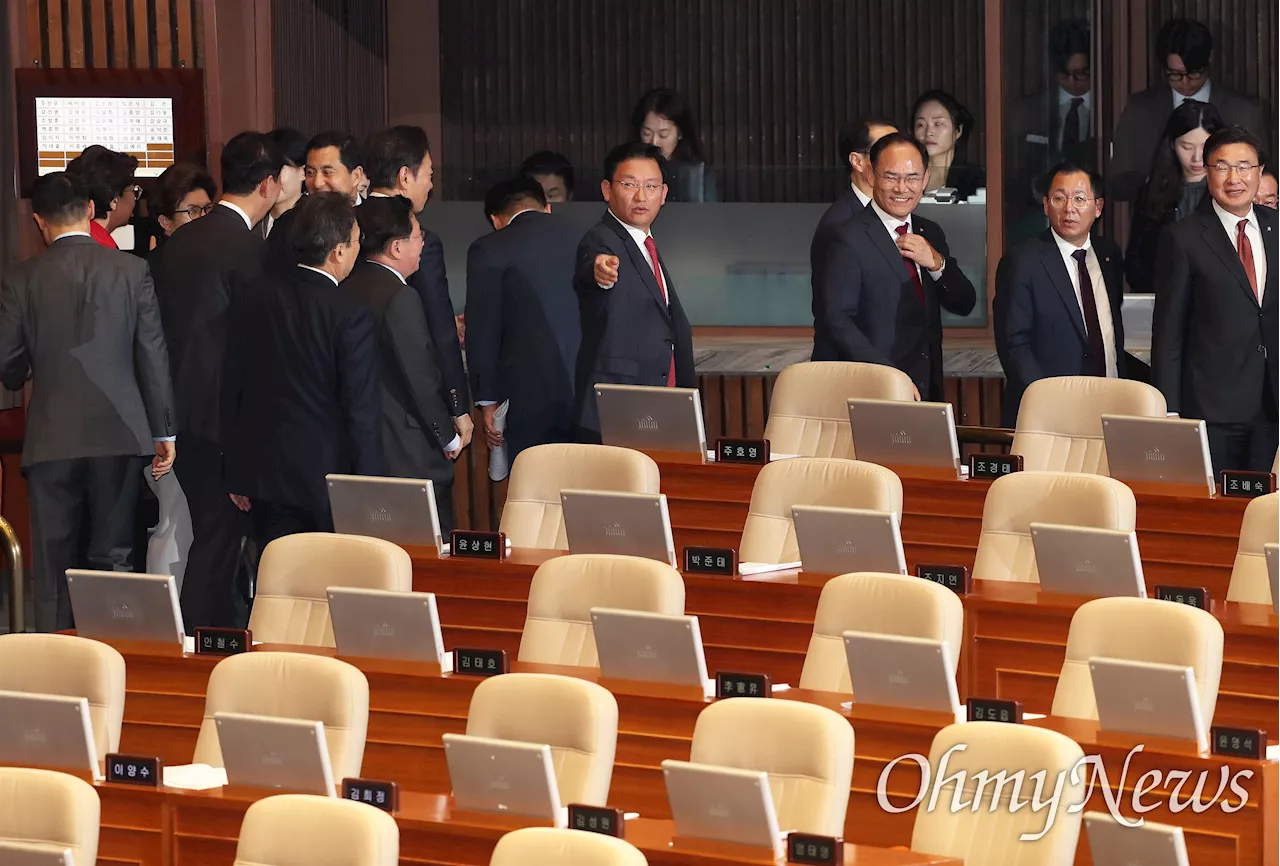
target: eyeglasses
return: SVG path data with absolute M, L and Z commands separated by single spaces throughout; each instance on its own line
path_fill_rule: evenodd
M 1164 75 L 1167 81 L 1172 82 L 1182 82 L 1184 79 L 1194 81 L 1202 79 L 1206 77 L 1208 72 L 1207 68 L 1196 70 L 1188 71 L 1165 69 Z
M 1064 78 L 1072 80 L 1070 81 L 1081 83 L 1091 80 L 1091 70 L 1087 68 L 1083 70 L 1071 71 L 1065 71 L 1059 74 Z
M 1223 162 L 1219 162 L 1209 167 L 1221 177 L 1228 176 L 1233 169 L 1242 179 L 1249 179 L 1260 166 L 1257 164 L 1250 164 L 1246 163 L 1230 164 Z
M 894 173 L 883 173 L 877 172 L 876 175 L 883 180 L 893 185 L 901 183 L 911 187 L 918 185 L 923 181 L 923 175 L 919 173 L 913 173 L 905 175 Z
M 1082 194 L 1078 194 L 1070 197 L 1059 193 L 1054 195 L 1049 198 L 1049 202 L 1052 207 L 1058 210 L 1065 209 L 1069 203 L 1079 209 L 1085 208 L 1093 199 Z
M 143 190 L 140 186 L 136 184 L 126 189 L 132 192 L 133 197 L 137 200 L 141 198 L 143 194 Z
M 204 206 L 194 205 L 175 212 L 174 217 L 185 214 L 189 219 L 193 220 L 208 214 L 212 211 L 215 206 L 214 202 Z
M 634 193 L 642 187 L 646 193 L 655 194 L 661 190 L 663 184 L 655 183 L 645 183 L 643 185 L 633 181 L 618 181 L 615 183 L 629 193 Z

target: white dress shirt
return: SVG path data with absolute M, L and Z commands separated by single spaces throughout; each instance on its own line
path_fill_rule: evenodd
M 882 222 L 895 246 L 899 236 L 898 227 L 905 225 L 907 233 L 914 233 L 910 214 L 904 221 L 887 213 L 873 199 L 870 204 Z M 940 278 L 945 268 L 945 257 L 942 264 L 936 271 L 926 270 L 910 260 L 906 260 L 917 267 L 922 273 L 927 273 L 935 280 Z
M 269 237 L 271 231 L 275 222 L 275 218 L 268 211 L 268 213 L 263 220 L 264 227 L 263 232 L 264 237 Z
M 1109 296 L 1097 256 L 1088 237 L 1082 247 L 1078 247 L 1065 240 L 1051 229 L 1052 235 L 1066 266 L 1081 314 L 1081 321 L 1085 322 L 1078 263 L 1073 254 L 1080 249 L 1086 250 L 1085 263 L 1097 312 L 1104 351 L 1106 377 L 1117 378 L 1118 374 L 1113 320 Z
M 1173 96 L 1173 108 L 1175 109 L 1188 99 L 1192 99 L 1202 102 L 1209 103 L 1211 96 L 1211 81 L 1207 79 L 1204 84 L 1196 93 L 1189 97 L 1182 94 L 1175 90 L 1171 89 Z
M 857 185 L 851 182 L 851 188 L 857 198 L 863 207 L 866 207 L 871 201 L 871 197 L 863 193 Z
M 320 268 L 299 264 L 296 267 L 324 275 L 337 287 L 339 284 L 339 280 L 332 274 Z
M 610 209 L 609 214 L 625 228 L 628 234 L 637 245 L 652 273 L 655 264 L 650 257 L 645 241 L 651 237 L 651 232 L 631 225 L 621 220 Z M 669 305 L 669 296 L 667 289 L 669 284 L 665 270 L 662 270 L 662 287 L 664 295 Z M 601 289 L 610 289 L 616 283 L 611 283 L 607 285 L 599 284 Z
M 1238 225 L 1241 219 L 1248 221 L 1245 232 L 1250 243 L 1254 264 L 1254 270 L 1257 281 L 1257 299 L 1260 305 L 1262 303 L 1267 276 L 1267 261 L 1260 226 L 1253 206 L 1245 217 L 1239 217 L 1220 207 L 1216 201 L 1212 201 L 1212 206 L 1227 233 L 1231 247 L 1237 250 Z
M 220 200 L 217 204 L 233 211 L 239 215 L 243 220 L 248 228 L 252 231 L 253 223 L 248 215 L 242 208 L 231 202 L 224 200 Z
M 1065 148 L 1067 144 L 1076 144 L 1088 139 L 1090 126 L 1092 101 L 1091 90 L 1077 98 L 1060 87 L 1058 93 L 1058 125 L 1056 137 L 1060 148 Z M 1080 138 L 1078 142 L 1068 142 L 1062 141 L 1067 116 L 1070 110 L 1071 101 L 1076 98 L 1083 99 L 1079 111 L 1080 127 L 1079 125 Z

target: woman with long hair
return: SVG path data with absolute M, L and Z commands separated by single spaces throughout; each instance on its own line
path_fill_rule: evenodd
M 630 124 L 632 139 L 660 147 L 667 162 L 668 201 L 709 202 L 716 200 L 716 186 L 713 173 L 707 166 L 691 108 L 681 94 L 669 88 L 656 88 L 643 95 L 632 111 Z

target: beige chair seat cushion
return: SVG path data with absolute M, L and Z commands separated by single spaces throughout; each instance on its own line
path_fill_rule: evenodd
M 1164 418 L 1167 408 L 1163 394 L 1152 386 L 1138 381 L 1086 376 L 1042 378 L 1027 387 L 1020 404 L 1011 452 L 1023 456 L 1025 469 L 1108 474 L 1101 419 L 1101 415 L 1121 415 Z
M 821 361 L 797 363 L 787 366 L 779 375 L 773 389 L 764 437 L 769 440 L 771 452 L 812 457 L 854 458 L 847 402 L 851 398 L 909 401 L 914 399 L 913 385 L 908 375 L 893 367 L 869 363 Z
M 300 794 L 284 794 L 265 798 L 250 805 L 242 821 L 234 866 L 398 866 L 399 828 L 391 815 L 372 806 L 347 800 Z
M 647 866 L 647 860 L 641 852 L 625 840 L 588 832 L 538 827 L 531 827 L 511 831 L 498 840 L 488 866 L 536 866 L 559 864 L 571 864 L 575 866 Z
M 71 775 L 47 770 L 6 767 L 0 767 L 0 841 L 23 843 L 52 851 L 71 850 L 75 864 L 95 864 L 97 855 L 100 819 L 100 803 L 97 791 L 88 783 Z
M 1246 508 L 1242 523 L 1237 551 L 1233 566 L 1227 597 L 1227 601 L 1272 604 L 1271 592 L 1265 556 L 1265 544 L 1280 543 L 1280 493 L 1271 493 L 1252 500 Z

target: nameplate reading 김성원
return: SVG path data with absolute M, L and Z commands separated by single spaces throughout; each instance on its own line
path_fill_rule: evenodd
M 341 795 L 343 799 L 364 803 L 390 813 L 395 813 L 399 809 L 398 786 L 396 782 L 356 778 L 345 778 L 342 782 Z
M 843 862 L 844 845 L 842 838 L 793 832 L 787 835 L 786 856 L 787 862 L 799 864 L 814 864 L 814 866 L 842 866 Z
M 578 804 L 570 804 L 567 808 L 568 817 L 567 824 L 568 829 L 590 832 L 620 838 L 624 838 L 625 826 L 624 814 L 622 810 L 609 807 L 593 806 Z
M 691 573 L 712 574 L 734 576 L 737 572 L 737 557 L 736 550 L 728 548 L 684 547 L 683 571 Z
M 499 560 L 504 559 L 506 542 L 504 533 L 499 532 L 460 530 L 452 530 L 450 534 L 450 556 Z
M 194 636 L 195 650 L 197 654 L 229 655 L 245 652 L 252 648 L 251 632 L 247 629 L 208 627 L 196 627 Z
M 1276 477 L 1273 473 L 1239 470 L 1223 470 L 1220 476 L 1222 495 L 1228 497 L 1253 498 L 1275 492 L 1277 488 Z
M 1016 724 L 1022 724 L 1022 707 L 1020 702 L 1015 700 L 970 697 L 966 701 L 966 717 L 968 721 L 989 721 Z
M 716 698 L 747 697 L 772 697 L 772 691 L 770 677 L 765 674 L 761 674 L 730 672 L 717 672 L 716 677 Z
M 105 756 L 106 782 L 153 787 L 160 786 L 163 773 L 163 762 L 157 757 L 116 754 L 112 753 Z
M 769 456 L 770 452 L 768 439 L 751 439 L 721 438 L 716 440 L 716 462 L 765 465 L 769 463 Z
M 453 673 L 458 674 L 478 676 L 492 676 L 506 673 L 508 669 L 507 655 L 506 650 L 462 648 L 454 649 L 454 660 Z
M 1229 727 L 1225 726 L 1211 726 L 1210 737 L 1211 754 L 1258 760 L 1263 760 L 1266 753 L 1266 732 L 1259 729 Z
M 971 454 L 969 458 L 969 475 L 971 479 L 982 479 L 993 480 L 1015 472 L 1022 472 L 1024 461 L 1022 455 Z
M 972 592 L 972 580 L 968 567 L 961 565 L 937 565 L 917 564 L 915 571 L 917 577 L 936 583 L 960 595 L 964 595 Z
M 1169 585 L 1157 585 L 1154 589 L 1155 598 L 1162 600 L 1183 604 L 1205 610 L 1209 609 L 1210 598 L 1206 588 L 1202 587 L 1175 586 Z

